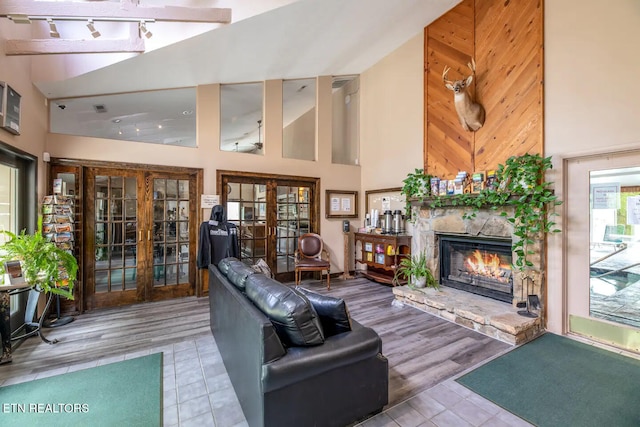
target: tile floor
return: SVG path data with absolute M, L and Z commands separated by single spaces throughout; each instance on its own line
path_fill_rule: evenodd
M 222 361 L 214 339 L 210 334 L 198 339 L 103 359 L 95 362 L 80 364 L 39 374 L 5 379 L 0 385 L 7 385 L 83 369 L 163 351 L 164 369 L 164 426 L 171 427 L 233 427 L 248 426 Z M 526 422 L 466 389 L 451 378 L 361 423 L 358 427 L 427 427 L 431 426 L 450 427 L 481 426 L 485 427 L 516 426 L 530 426 Z

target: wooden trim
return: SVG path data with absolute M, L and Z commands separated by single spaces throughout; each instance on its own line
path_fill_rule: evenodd
M 175 173 L 202 173 L 202 169 L 198 168 L 183 167 L 162 165 L 137 163 L 117 162 L 93 160 L 88 160 L 74 159 L 51 157 L 51 165 L 64 165 L 88 167 L 110 168 L 123 169 L 130 169 L 146 171 L 150 170 Z

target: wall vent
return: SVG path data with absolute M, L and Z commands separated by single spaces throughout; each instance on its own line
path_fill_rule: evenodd
M 102 104 L 97 104 L 99 105 L 93 105 L 93 107 L 96 113 L 106 113 L 107 111 L 107 110 L 106 106 Z

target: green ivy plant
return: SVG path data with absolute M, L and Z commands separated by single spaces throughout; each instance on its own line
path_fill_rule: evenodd
M 432 177 L 431 175 L 424 173 L 424 169 L 415 169 L 414 173 L 409 173 L 403 181 L 403 185 L 401 189 L 401 194 L 404 194 L 406 202 L 405 207 L 405 214 L 408 219 L 412 220 L 411 200 L 410 199 L 423 201 L 431 195 L 430 181 Z
M 522 271 L 529 269 L 535 265 L 528 258 L 535 253 L 530 247 L 546 233 L 556 233 L 560 231 L 552 218 L 557 215 L 552 208 L 562 204 L 550 187 L 551 183 L 544 180 L 546 171 L 552 168 L 551 157 L 543 157 L 538 154 L 525 154 L 521 156 L 512 156 L 503 164 L 498 165 L 496 172 L 497 178 L 497 188 L 487 188 L 476 194 L 465 194 L 450 196 L 435 196 L 428 201 L 431 208 L 442 207 L 445 203 L 454 206 L 467 206 L 474 209 L 464 215 L 465 219 L 474 218 L 481 207 L 496 210 L 509 206 L 513 208 L 513 215 L 503 211 L 499 214 L 505 217 L 514 227 L 513 234 L 518 238 L 513 241 L 512 250 L 515 256 L 513 264 L 517 270 Z
M 0 245 L 0 275 L 5 273 L 5 261 L 20 260 L 25 282 L 34 284 L 46 293 L 50 292 L 73 300 L 73 287 L 78 269 L 78 264 L 76 258 L 68 252 L 59 248 L 42 234 L 42 218 L 38 218 L 38 230 L 33 234 L 27 234 L 25 229 L 17 234 L 4 230 L 0 232 L 10 239 Z

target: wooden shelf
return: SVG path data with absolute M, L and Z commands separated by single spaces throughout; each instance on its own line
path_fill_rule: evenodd
M 404 257 L 411 255 L 411 236 L 407 235 L 388 235 L 369 233 L 355 233 L 355 260 L 360 263 L 367 265 L 367 270 L 361 272 L 364 276 L 381 283 L 392 284 L 394 275 L 399 264 Z

